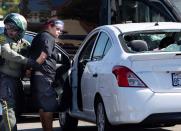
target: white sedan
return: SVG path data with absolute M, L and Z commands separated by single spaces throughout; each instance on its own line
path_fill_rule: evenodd
M 59 116 L 62 129 L 76 128 L 78 120 L 84 120 L 96 123 L 99 131 L 108 131 L 112 126 L 128 124 L 148 124 L 157 126 L 161 125 L 170 126 L 181 122 L 181 95 L 181 23 L 168 23 L 157 22 L 153 23 L 135 23 L 111 25 L 102 26 L 95 29 L 87 36 L 74 58 L 70 72 L 70 86 L 72 90 L 72 104 L 70 109 L 66 112 L 62 112 Z

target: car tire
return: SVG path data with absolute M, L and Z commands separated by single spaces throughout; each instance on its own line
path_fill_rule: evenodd
M 111 130 L 111 126 L 109 122 L 108 121 L 105 111 L 104 105 L 102 101 L 100 99 L 97 103 L 96 110 L 96 122 L 97 130 L 100 131 L 110 131 Z
M 78 124 L 78 119 L 72 117 L 66 112 L 60 112 L 59 115 L 59 121 L 62 131 L 66 131 L 75 130 L 77 128 Z

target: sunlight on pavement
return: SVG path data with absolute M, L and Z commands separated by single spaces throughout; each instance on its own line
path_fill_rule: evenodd
M 39 122 L 35 122 L 31 123 L 23 123 L 17 124 L 18 128 L 18 130 L 22 129 L 20 130 L 29 129 L 33 129 L 42 128 L 41 123 Z M 57 120 L 53 121 L 53 127 L 60 127 L 59 122 L 60 121 Z
M 17 124 L 18 128 L 18 130 L 33 129 L 37 129 L 42 128 L 42 127 L 40 122 L 33 122 L 29 123 L 23 123 Z M 96 125 L 91 123 L 80 121 L 79 121 L 78 125 L 81 126 L 94 126 Z M 54 120 L 53 123 L 53 127 L 55 128 L 60 127 L 59 120 Z

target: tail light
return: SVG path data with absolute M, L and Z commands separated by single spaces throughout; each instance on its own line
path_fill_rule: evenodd
M 128 68 L 123 66 L 115 66 L 112 71 L 115 76 L 116 76 L 117 80 L 118 86 L 123 87 L 136 87 L 147 88 L 147 87 L 141 79 L 134 73 Z

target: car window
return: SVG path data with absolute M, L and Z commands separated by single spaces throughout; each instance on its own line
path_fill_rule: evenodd
M 123 38 L 125 43 L 127 47 L 128 48 L 124 50 L 127 51 L 127 50 L 133 53 L 144 52 L 164 51 L 171 52 L 177 51 L 181 51 L 181 47 L 180 43 L 181 39 L 181 32 L 178 30 L 165 30 L 158 32 L 159 31 L 153 32 L 155 31 L 136 32 L 135 34 L 135 32 L 123 35 Z M 143 50 L 143 46 L 148 47 L 144 49 Z M 137 50 L 134 49 L 136 48 Z M 139 48 L 141 49 L 138 49 Z
M 82 50 L 82 54 L 81 52 L 79 59 L 81 60 L 90 59 L 91 52 L 93 48 L 95 40 L 96 40 L 98 33 L 95 34 L 89 39 L 85 45 Z
M 2 27 L 0 27 L 0 34 L 4 33 L 4 28 Z
M 93 58 L 92 56 L 93 60 L 98 60 L 103 58 L 103 57 L 109 49 L 111 46 L 110 40 L 107 34 L 103 32 L 101 32 L 96 44 L 95 51 L 94 49 Z
M 111 45 L 111 41 L 112 40 L 108 39 L 107 44 L 104 51 L 103 56 L 105 56 L 110 48 L 111 48 L 112 44 Z
M 24 40 L 25 39 L 31 44 L 34 37 L 34 36 L 29 34 L 25 34 L 24 36 Z

